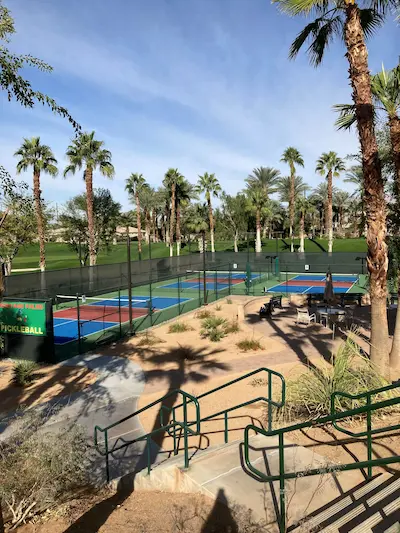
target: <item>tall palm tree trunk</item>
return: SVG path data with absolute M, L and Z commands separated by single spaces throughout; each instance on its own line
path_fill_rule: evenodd
M 356 108 L 356 115 L 362 154 L 362 161 L 364 180 L 364 195 L 367 217 L 367 240 L 368 250 L 367 263 L 370 276 L 371 318 L 371 360 L 385 377 L 389 377 L 388 325 L 386 308 L 388 257 L 386 241 L 386 208 L 384 194 L 384 184 L 382 176 L 374 125 L 373 109 L 367 49 L 365 45 L 365 39 L 361 24 L 359 8 L 350 0 L 345 0 L 346 6 L 345 39 L 351 84 L 353 89 L 353 98 Z
M 45 257 L 45 245 L 44 224 L 42 206 L 41 198 L 40 181 L 40 171 L 35 171 L 33 175 L 33 190 L 37 223 L 38 236 L 39 240 L 40 254 L 40 259 L 39 263 L 40 269 L 43 272 L 46 266 Z
M 294 236 L 293 231 L 295 211 L 295 173 L 294 168 L 291 168 L 290 192 L 289 199 L 289 209 L 290 227 L 289 231 L 291 244 L 291 252 L 294 252 Z
M 171 258 L 173 255 L 174 238 L 175 232 L 175 213 L 176 195 L 176 191 L 175 184 L 172 184 L 171 188 L 171 192 L 170 225 L 169 237 L 170 253 Z
M 397 205 L 400 205 L 400 119 L 397 117 L 392 117 L 389 121 L 389 126 L 393 157 L 394 161 L 396 174 L 395 195 L 397 201 Z M 390 354 L 390 364 L 392 369 L 400 370 L 400 311 L 397 309 L 396 321 L 392 346 Z M 398 275 L 398 298 L 400 298 L 400 269 Z
M 181 244 L 181 232 L 180 228 L 181 212 L 180 203 L 178 200 L 176 208 L 176 231 L 177 251 L 177 256 L 181 255 L 180 254 Z
M 150 212 L 147 208 L 145 211 L 145 236 L 146 244 L 150 244 L 151 224 Z
M 255 244 L 256 252 L 260 252 L 262 251 L 261 246 L 261 220 L 260 209 L 257 209 L 256 214 L 256 240 Z
M 238 231 L 239 230 L 235 229 L 234 236 L 234 252 L 237 253 L 238 253 L 238 240 L 239 236 Z
M 333 226 L 332 222 L 333 216 L 332 202 L 333 204 L 332 191 L 332 171 L 329 171 L 327 178 L 328 185 L 327 190 L 327 213 L 326 228 L 328 235 L 328 253 L 332 253 L 333 247 Z
M 85 173 L 86 192 L 87 210 L 88 225 L 89 241 L 89 260 L 90 266 L 96 265 L 95 232 L 94 216 L 93 197 L 93 169 L 87 166 Z
M 214 226 L 213 213 L 211 201 L 211 200 L 210 196 L 207 200 L 208 204 L 209 218 L 210 231 L 211 251 L 213 253 L 215 252 L 214 237 Z
M 157 234 L 157 223 L 156 210 L 154 209 L 152 209 L 152 215 L 151 213 L 152 219 L 152 238 L 154 244 L 158 239 Z
M 304 211 L 302 210 L 300 214 L 300 241 L 299 252 L 303 252 L 304 254 L 304 228 L 305 222 L 304 215 Z
M 138 251 L 140 255 L 142 252 L 142 242 L 141 223 L 140 202 L 139 195 L 137 191 L 136 192 L 136 201 L 137 221 L 137 229 L 138 247 Z

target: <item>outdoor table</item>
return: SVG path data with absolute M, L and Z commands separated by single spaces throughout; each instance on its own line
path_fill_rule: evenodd
M 328 306 L 326 307 L 321 307 L 317 309 L 317 313 L 319 320 L 317 321 L 321 322 L 321 318 L 325 318 L 326 322 L 326 326 L 328 327 L 328 323 L 331 317 L 337 316 L 340 315 L 344 315 L 347 313 L 346 312 L 343 308 L 334 306 Z

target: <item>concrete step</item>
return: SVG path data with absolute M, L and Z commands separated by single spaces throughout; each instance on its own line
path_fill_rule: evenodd
M 182 459 L 180 455 L 154 468 L 149 477 L 143 471 L 135 476 L 135 489 L 155 489 L 186 492 L 203 492 L 214 499 L 218 498 L 232 507 L 239 505 L 252 510 L 254 518 L 262 524 L 267 524 L 271 532 L 277 530 L 276 519 L 279 509 L 279 482 L 263 483 L 247 472 L 243 458 L 243 445 L 240 440 L 229 444 L 217 446 L 197 453 L 191 458 L 190 467 L 187 471 L 182 469 Z M 353 473 L 331 473 L 312 476 L 303 476 L 285 483 L 287 502 L 287 515 L 289 524 L 296 524 L 313 510 L 337 497 L 343 492 L 342 485 L 348 486 L 354 484 Z M 261 471 L 273 475 L 279 474 L 278 438 L 258 435 L 250 439 L 250 457 L 252 464 Z M 285 471 L 298 471 L 327 466 L 326 459 L 307 449 L 287 441 L 285 448 Z

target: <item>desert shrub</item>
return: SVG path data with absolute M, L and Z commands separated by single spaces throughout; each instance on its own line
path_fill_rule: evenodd
M 137 344 L 137 346 L 151 346 L 159 344 L 164 342 L 164 341 L 152 333 L 146 331 L 145 333 L 141 335 L 139 340 Z
M 215 328 L 221 326 L 225 327 L 227 323 L 227 320 L 222 318 L 222 317 L 211 316 L 211 317 L 203 319 L 202 323 L 201 324 L 202 328 L 207 329 Z
M 226 334 L 232 333 L 236 333 L 240 331 L 240 329 L 237 318 L 230 321 L 224 326 L 224 330 Z
M 226 301 L 227 304 L 232 304 L 232 299 L 231 298 L 227 298 Z
M 219 304 L 218 303 L 215 307 L 215 310 L 218 311 L 222 310 L 222 306 Z
M 210 310 L 206 309 L 200 309 L 195 315 L 195 317 L 199 319 L 203 319 L 208 318 L 214 316 L 212 312 Z
M 13 421 L 10 428 L 10 436 L 0 441 L 0 501 L 2 505 L 4 519 L 16 527 L 34 515 L 49 509 L 74 497 L 80 489 L 88 485 L 88 475 L 90 456 L 88 441 L 84 430 L 78 426 L 64 428 L 57 431 L 46 432 L 44 425 L 45 415 L 35 412 L 27 412 Z
M 247 338 L 237 343 L 236 346 L 241 350 L 246 352 L 247 351 L 255 351 L 263 349 L 263 345 L 261 344 L 260 340 L 252 338 L 251 339 Z
M 223 318 L 214 316 L 211 316 L 202 320 L 202 328 L 200 333 L 203 338 L 209 338 L 213 342 L 217 342 L 221 340 L 225 335 L 225 326 L 227 325 L 227 321 Z
M 38 370 L 39 366 L 36 362 L 27 360 L 16 362 L 12 371 L 12 379 L 13 383 L 19 386 L 26 386 L 33 382 L 35 378 L 35 372 Z
M 268 385 L 268 379 L 260 377 L 254 377 L 250 383 L 251 386 L 256 387 L 263 387 Z
M 287 389 L 286 404 L 283 409 L 284 419 L 301 418 L 312 418 L 330 414 L 330 405 L 332 393 L 340 391 L 352 395 L 360 394 L 372 389 L 379 388 L 389 383 L 378 373 L 368 358 L 363 355 L 360 348 L 350 335 L 339 347 L 331 365 L 325 365 L 319 368 L 311 367 L 288 383 Z M 342 412 L 365 405 L 365 399 L 353 400 L 342 398 L 336 398 L 336 412 Z M 394 394 L 390 391 L 373 397 L 375 402 L 389 397 Z
M 188 331 L 192 331 L 193 329 L 191 326 L 186 323 L 182 322 L 175 322 L 169 326 L 168 332 L 171 333 L 180 333 Z

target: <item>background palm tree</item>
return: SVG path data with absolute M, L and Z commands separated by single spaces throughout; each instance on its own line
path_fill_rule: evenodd
M 349 192 L 341 190 L 338 190 L 334 196 L 333 203 L 336 207 L 338 216 L 338 233 L 343 235 L 343 230 L 344 218 L 347 211 L 349 207 L 351 200 L 351 196 Z
M 345 165 L 343 160 L 338 156 L 336 152 L 330 151 L 331 152 L 323 153 L 317 161 L 316 170 L 319 174 L 326 177 L 328 187 L 327 188 L 327 217 L 326 222 L 327 226 L 326 229 L 328 233 L 328 252 L 332 254 L 333 246 L 333 212 L 332 208 L 333 202 L 333 177 L 339 177 L 340 173 L 345 170 Z
M 143 214 L 144 223 L 145 227 L 145 240 L 148 245 L 150 244 L 150 239 L 152 227 L 152 210 L 154 198 L 155 190 L 147 184 L 143 185 L 139 193 L 140 203 L 140 207 Z
M 148 186 L 146 181 L 143 175 L 138 173 L 131 173 L 131 175 L 126 179 L 125 184 L 126 182 L 125 189 L 135 202 L 136 204 L 136 212 L 138 247 L 139 259 L 141 259 L 142 247 L 141 217 L 140 193 L 144 187 Z
M 103 148 L 105 142 L 94 139 L 95 133 L 93 130 L 91 133 L 83 133 L 73 140 L 67 149 L 66 155 L 69 160 L 69 164 L 64 171 L 64 178 L 70 173 L 75 174 L 76 170 L 81 170 L 84 166 L 84 172 L 83 176 L 86 184 L 87 214 L 88 222 L 89 244 L 89 256 L 90 266 L 95 266 L 97 257 L 94 219 L 93 200 L 93 173 L 97 168 L 102 175 L 109 178 L 113 177 L 115 172 L 111 160 L 112 156 L 110 151 Z
M 249 199 L 249 203 L 250 211 L 253 211 L 255 213 L 256 223 L 256 230 L 255 249 L 256 253 L 262 252 L 261 235 L 261 215 L 263 210 L 267 207 L 268 203 L 268 198 L 263 188 L 255 186 L 246 188 L 246 193 Z
M 304 161 L 300 153 L 296 148 L 292 147 L 288 147 L 284 152 L 282 156 L 281 161 L 288 164 L 290 169 L 290 181 L 289 200 L 288 198 L 289 206 L 289 231 L 291 243 L 291 252 L 295 251 L 294 250 L 294 246 L 293 239 L 294 238 L 293 231 L 295 211 L 295 185 L 296 165 L 304 167 Z
M 211 196 L 218 197 L 222 190 L 218 181 L 214 173 L 210 174 L 206 172 L 204 175 L 200 176 L 198 181 L 197 190 L 200 193 L 205 193 L 205 197 L 207 202 L 209 217 L 210 232 L 211 248 L 212 253 L 216 252 L 215 251 L 214 238 L 214 225 L 212 204 L 211 200 Z
M 181 234 L 181 211 L 183 206 L 187 206 L 190 202 L 190 200 L 196 198 L 195 187 L 190 183 L 182 176 L 178 180 L 176 184 L 176 229 L 177 251 L 177 256 L 180 255 L 182 235 Z
M 320 223 L 319 230 L 321 239 L 325 235 L 327 231 L 328 221 L 328 184 L 326 181 L 321 183 L 313 190 L 311 195 L 309 199 L 313 202 L 315 206 L 318 210 L 320 214 Z M 334 203 L 338 189 L 334 186 L 332 186 L 332 202 Z
M 305 238 L 305 222 L 306 216 L 312 212 L 315 209 L 310 200 L 303 196 L 299 196 L 296 200 L 296 210 L 299 214 L 299 229 L 300 245 L 298 251 L 303 253 L 305 250 L 304 244 Z
M 46 266 L 45 257 L 45 232 L 40 183 L 40 179 L 41 173 L 50 174 L 53 178 L 58 174 L 57 163 L 50 146 L 40 144 L 40 137 L 33 137 L 30 139 L 24 138 L 23 142 L 20 148 L 13 155 L 19 158 L 17 165 L 17 173 L 25 171 L 31 166 L 33 170 L 33 189 L 40 251 L 40 258 L 39 262 L 40 270 L 44 271 Z
M 163 182 L 164 186 L 168 189 L 170 195 L 169 204 L 169 217 L 170 221 L 169 230 L 169 236 L 170 256 L 173 256 L 173 248 L 175 233 L 176 204 L 176 190 L 177 184 L 183 177 L 177 169 L 170 168 L 166 173 Z
M 189 231 L 197 235 L 201 235 L 201 239 L 198 240 L 198 245 L 200 253 L 206 252 L 204 245 L 205 245 L 205 235 L 208 228 L 207 217 L 208 219 L 208 206 L 205 204 L 195 204 L 191 206 L 190 215 L 186 224 Z
M 280 171 L 276 169 L 269 167 L 263 167 L 253 168 L 252 174 L 250 174 L 246 180 L 245 180 L 250 187 L 261 187 L 264 191 L 268 199 L 277 189 L 277 185 L 280 177 Z M 263 228 L 263 233 L 262 235 L 265 239 L 268 228 L 268 221 L 270 217 L 266 216 L 264 218 L 265 222 Z
M 378 2 L 364 2 L 365 7 L 360 7 L 355 0 L 344 0 L 340 2 L 328 0 L 322 3 L 318 0 L 277 0 L 281 10 L 292 15 L 316 16 L 315 20 L 307 24 L 294 41 L 289 54 L 291 58 L 295 57 L 305 43 L 310 41 L 307 51 L 312 64 L 316 66 L 320 64 L 328 45 L 335 36 L 345 41 L 346 55 L 349 65 L 349 75 L 353 92 L 353 101 L 356 108 L 356 119 L 361 148 L 364 179 L 365 200 L 367 215 L 367 236 L 368 254 L 367 261 L 370 277 L 371 313 L 371 359 L 384 376 L 389 377 L 388 327 L 386 306 L 388 253 L 386 241 L 386 209 L 383 180 L 374 125 L 374 114 L 368 64 L 368 55 L 365 39 L 383 24 L 385 17 L 390 11 L 390 7 L 396 8 L 398 4 L 397 0 L 382 0 Z

